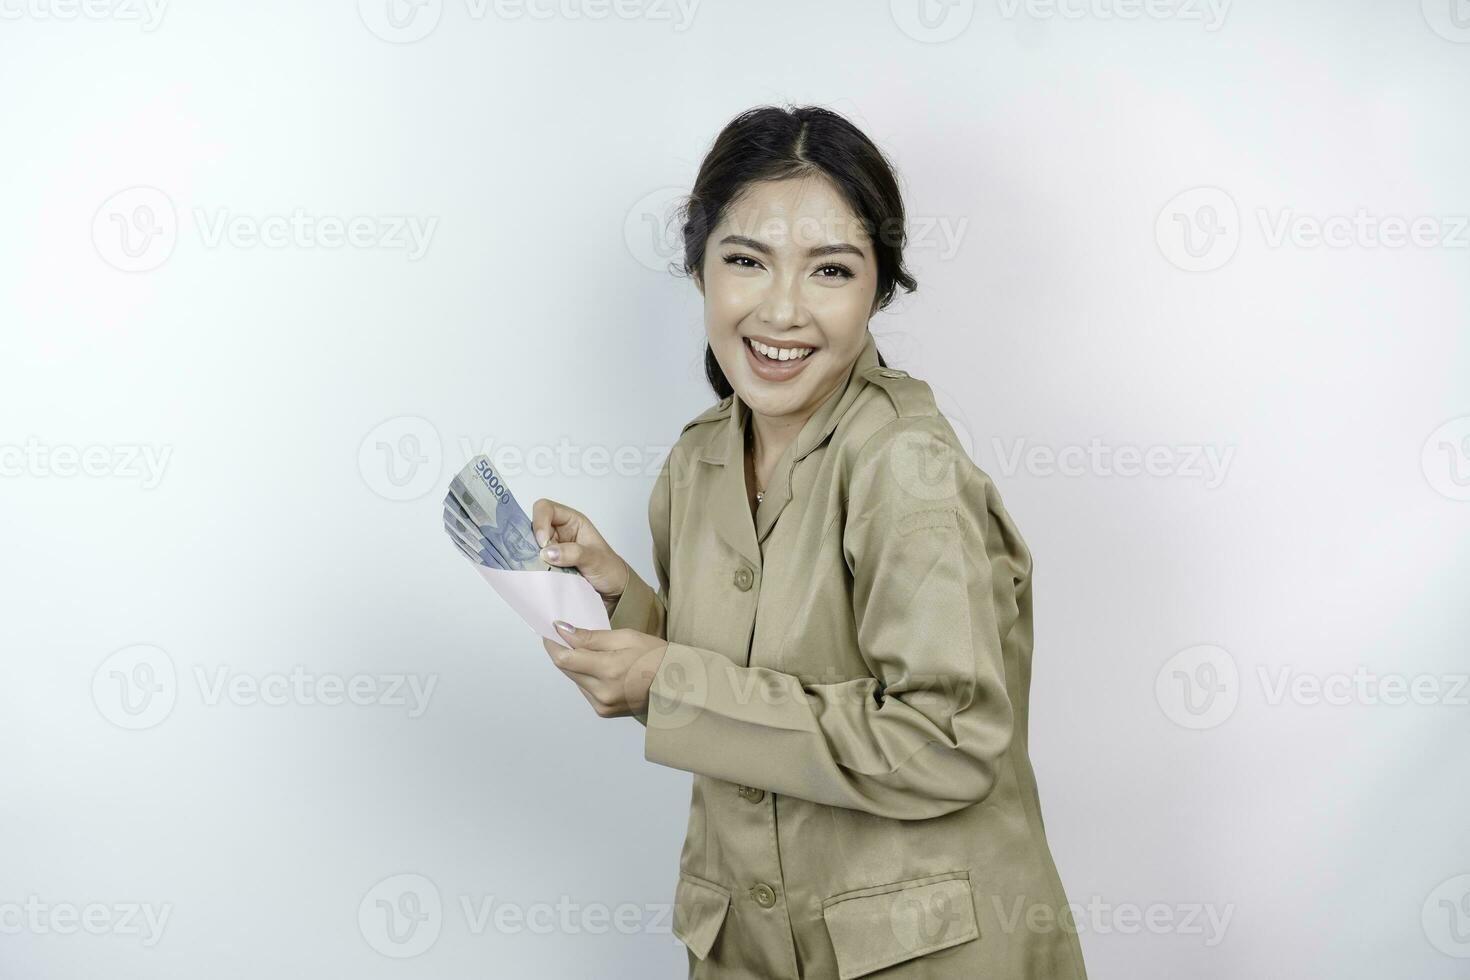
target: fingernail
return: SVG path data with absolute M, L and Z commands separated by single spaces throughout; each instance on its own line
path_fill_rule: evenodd
M 552 546 L 544 549 L 544 557 L 549 561 L 554 561 L 559 560 L 560 555 L 560 551 L 558 547 Z
M 574 632 L 575 628 L 565 621 L 558 620 L 554 620 L 554 624 L 559 631 L 566 633 L 570 633 Z
M 544 547 L 549 537 L 548 531 L 544 529 L 539 529 L 535 531 L 535 537 L 539 547 Z

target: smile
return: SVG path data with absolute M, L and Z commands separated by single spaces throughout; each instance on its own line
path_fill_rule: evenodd
M 785 381 L 797 375 L 806 365 L 817 348 L 792 343 L 774 344 L 751 337 L 742 337 L 742 342 L 753 371 L 758 377 L 770 381 Z
M 810 354 L 815 349 L 810 347 L 778 347 L 765 344 L 758 340 L 747 337 L 746 340 L 753 349 L 767 359 L 782 361 L 800 359 Z

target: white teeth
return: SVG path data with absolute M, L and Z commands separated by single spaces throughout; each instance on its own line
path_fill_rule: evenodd
M 753 339 L 748 338 L 748 342 L 756 351 L 769 359 L 783 361 L 803 358 L 811 353 L 814 348 L 774 348 Z

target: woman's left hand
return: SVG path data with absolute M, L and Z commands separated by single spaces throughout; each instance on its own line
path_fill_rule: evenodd
M 629 716 L 646 717 L 651 684 L 669 644 L 664 640 L 632 629 L 595 630 L 574 628 L 564 623 L 557 623 L 557 630 L 573 647 L 569 650 L 544 637 L 543 644 L 555 663 L 578 687 L 600 717 L 609 718 Z

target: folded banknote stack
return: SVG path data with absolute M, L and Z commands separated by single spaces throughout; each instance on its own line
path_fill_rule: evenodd
M 511 571 L 550 570 L 578 574 L 575 568 L 556 568 L 541 560 L 530 519 L 486 456 L 482 454 L 473 458 L 453 479 L 444 503 L 444 526 L 451 539 L 463 554 L 478 565 Z
M 559 619 L 587 629 L 609 629 L 609 620 L 603 599 L 575 568 L 550 566 L 541 560 L 531 521 L 486 456 L 475 456 L 453 479 L 444 503 L 444 527 L 457 548 L 473 562 L 476 571 L 532 630 L 563 647 L 570 646 L 552 625 Z M 569 574 L 539 575 L 522 573 L 551 570 Z

